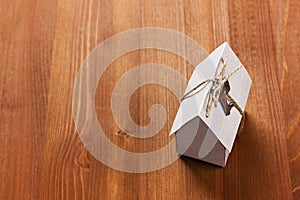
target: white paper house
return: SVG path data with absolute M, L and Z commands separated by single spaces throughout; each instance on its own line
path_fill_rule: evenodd
M 223 107 L 219 101 L 216 106 L 212 105 L 209 117 L 206 117 L 206 111 L 209 93 L 213 84 L 212 81 L 208 83 L 194 92 L 194 94 L 182 100 L 173 124 L 170 135 L 176 132 L 176 146 L 178 154 L 187 156 L 225 167 L 229 155 L 232 149 L 233 145 L 242 117 L 239 111 L 234 107 L 230 110 L 230 114 L 226 115 Z M 227 63 L 224 75 L 225 76 L 234 71 L 237 67 L 242 66 L 239 70 L 234 73 L 228 80 L 230 88 L 229 95 L 236 101 L 240 108 L 244 111 L 252 82 L 250 77 L 246 70 L 226 41 L 215 50 L 196 67 L 188 83 L 185 94 L 205 80 L 212 79 L 219 73 L 222 67 L 220 65 L 222 59 L 227 58 Z

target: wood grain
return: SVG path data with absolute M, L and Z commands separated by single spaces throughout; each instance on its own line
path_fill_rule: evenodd
M 289 0 L 252 1 L 234 0 L 225 1 L 217 0 L 186 1 L 178 0 L 129 1 L 121 0 L 104 1 L 86 0 L 53 1 L 37 0 L 0 0 L 0 107 L 0 199 L 294 199 L 300 199 L 300 94 L 299 90 L 300 56 L 300 2 Z M 253 83 L 247 107 L 247 120 L 244 131 L 238 137 L 225 169 L 187 158 L 181 158 L 169 166 L 157 171 L 141 174 L 124 173 L 110 168 L 98 161 L 88 153 L 78 136 L 72 116 L 72 93 L 74 80 L 80 65 L 91 50 L 104 40 L 117 33 L 139 27 L 161 27 L 173 29 L 183 33 L 194 39 L 210 52 L 224 41 L 228 41 L 252 77 Z M 148 109 L 152 104 L 159 103 L 165 107 L 168 114 L 165 126 L 156 136 L 146 139 L 139 139 L 114 135 L 118 128 L 113 118 L 110 108 L 111 94 L 114 86 L 123 74 L 137 65 L 151 62 L 168 65 L 189 79 L 194 68 L 181 57 L 159 50 L 138 50 L 122 56 L 111 64 L 98 84 L 96 96 L 96 111 L 107 136 L 113 143 L 127 150 L 137 152 L 147 152 L 159 149 L 170 141 L 168 134 L 179 105 L 178 100 L 167 88 L 155 85 L 147 85 L 140 88 L 132 96 L 130 110 L 133 120 L 140 125 L 149 124 Z M 105 113 L 106 118 L 99 117 Z

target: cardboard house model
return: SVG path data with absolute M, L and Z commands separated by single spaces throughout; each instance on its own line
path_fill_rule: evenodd
M 177 153 L 183 155 L 225 167 L 229 155 L 232 149 L 234 141 L 240 125 L 242 117 L 242 113 L 245 108 L 252 81 L 246 70 L 226 41 L 215 50 L 196 67 L 188 83 L 185 93 L 185 98 L 182 100 L 173 124 L 170 135 L 175 134 Z M 237 107 L 227 98 L 230 95 Z

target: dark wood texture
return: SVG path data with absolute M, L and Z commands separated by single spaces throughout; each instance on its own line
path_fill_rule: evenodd
M 157 199 L 300 199 L 300 94 L 299 90 L 300 58 L 300 0 L 268 0 L 264 1 L 236 0 L 223 1 L 213 0 L 192 1 L 170 0 L 135 1 L 55 0 L 51 1 L 41 0 L 0 0 L 0 162 L 0 199 Z M 158 171 L 141 174 L 130 174 L 111 169 L 98 161 L 88 153 L 79 139 L 72 116 L 72 91 L 76 73 L 84 59 L 92 49 L 105 39 L 122 31 L 147 26 L 170 28 L 186 34 L 211 51 L 224 41 L 228 41 L 251 75 L 253 83 L 247 106 L 247 121 L 244 130 L 238 137 L 225 169 L 187 158 L 180 159 L 169 166 Z M 183 59 L 170 53 L 158 50 L 138 50 L 122 56 L 107 69 L 97 88 L 96 105 L 98 115 L 106 113 L 107 117 L 99 120 L 112 142 L 125 149 L 137 152 L 146 152 L 158 149 L 169 142 L 168 134 L 180 102 L 167 88 L 155 85 L 149 85 L 142 87 L 135 92 L 131 100 L 131 113 L 134 120 L 141 125 L 149 123 L 147 109 L 154 103 L 160 103 L 166 107 L 168 114 L 165 126 L 156 137 L 143 140 L 112 134 L 119 130 L 111 114 L 109 103 L 114 85 L 125 72 L 137 65 L 152 62 L 165 64 L 177 70 L 188 78 L 193 71 L 193 67 Z

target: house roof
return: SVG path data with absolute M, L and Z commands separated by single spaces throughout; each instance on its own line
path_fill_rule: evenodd
M 241 118 L 240 113 L 235 109 L 231 109 L 230 115 L 226 116 L 222 109 L 220 103 L 218 103 L 217 107 L 212 106 L 211 115 L 207 119 L 205 116 L 205 110 L 207 102 L 207 95 L 211 87 L 212 83 L 209 83 L 196 91 L 195 94 L 183 100 L 180 105 L 172 127 L 170 133 L 170 135 L 177 132 L 181 127 L 195 117 L 198 116 L 208 125 L 216 136 L 230 153 L 237 133 Z M 185 94 L 197 85 L 205 80 L 213 78 L 219 70 L 220 59 L 226 56 L 228 59 L 225 71 L 225 76 L 241 65 L 241 63 L 227 42 L 225 42 L 217 48 L 206 58 L 199 64 L 196 67 L 188 83 Z M 243 111 L 246 105 L 247 100 L 252 81 L 243 65 L 242 68 L 233 75 L 229 80 L 229 82 L 231 89 L 229 93 L 236 101 Z

